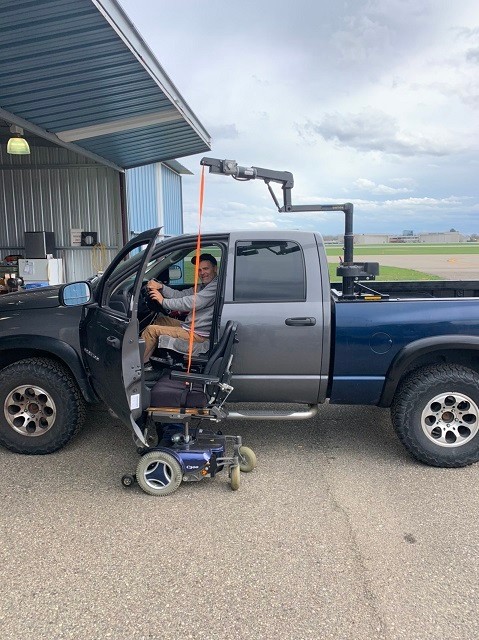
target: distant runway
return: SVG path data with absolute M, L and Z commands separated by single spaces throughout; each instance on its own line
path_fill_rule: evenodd
M 441 278 L 449 280 L 479 280 L 479 250 L 477 255 L 473 254 L 415 255 L 383 255 L 357 256 L 355 260 L 363 262 L 374 261 L 379 262 L 380 265 L 412 269 L 439 276 Z M 327 260 L 332 263 L 338 263 L 338 256 L 330 256 Z

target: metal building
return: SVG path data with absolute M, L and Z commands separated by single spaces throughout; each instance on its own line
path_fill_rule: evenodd
M 183 233 L 182 198 L 181 176 L 186 174 L 191 176 L 191 172 L 176 161 L 167 161 L 167 162 L 131 169 L 126 172 L 129 230 L 131 236 L 152 227 L 161 226 L 165 235 L 178 235 Z
M 174 159 L 206 151 L 211 147 L 209 136 L 117 2 L 111 0 L 0 0 L 0 216 L 5 222 L 0 232 L 0 254 L 21 253 L 24 246 L 23 231 L 55 231 L 55 245 L 65 259 L 67 280 L 81 279 L 92 274 L 98 261 L 108 262 L 121 245 L 131 237 L 131 233 L 156 224 L 164 225 L 166 233 L 181 233 L 181 167 Z M 30 145 L 31 155 L 8 155 L 5 144 L 12 134 L 11 125 L 23 128 L 23 135 Z M 95 232 L 101 252 L 90 247 L 73 246 L 71 229 Z M 150 187 L 135 194 L 135 189 L 145 186 L 150 179 Z M 125 169 L 132 169 L 127 187 Z M 150 165 L 141 170 L 135 168 Z

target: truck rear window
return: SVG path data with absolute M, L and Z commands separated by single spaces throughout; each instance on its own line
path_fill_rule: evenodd
M 306 297 L 305 267 L 303 253 L 299 244 L 289 241 L 240 241 L 236 243 L 235 273 L 234 286 L 234 300 L 239 302 L 272 301 L 304 301 Z

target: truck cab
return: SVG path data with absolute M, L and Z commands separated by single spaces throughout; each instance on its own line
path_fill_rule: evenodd
M 238 232 L 222 235 L 205 235 L 202 240 L 202 250 L 214 251 L 218 257 L 219 286 L 215 312 L 213 342 L 229 319 L 239 323 L 239 330 L 233 372 L 233 401 L 318 404 L 326 397 L 329 367 L 331 320 L 327 264 L 319 235 L 296 232 L 283 233 L 275 231 L 268 234 L 253 232 Z M 83 356 L 95 390 L 112 411 L 132 426 L 139 436 L 142 410 L 149 404 L 149 390 L 142 377 L 143 342 L 139 337 L 152 312 L 144 305 L 144 286 L 150 278 L 164 278 L 173 266 L 181 265 L 184 282 L 188 263 L 195 250 L 196 236 L 185 236 L 156 243 L 157 229 L 143 234 L 125 246 L 105 274 L 94 295 L 94 301 L 85 307 L 85 315 L 81 330 Z M 170 286 L 181 288 L 192 284 L 169 282 Z

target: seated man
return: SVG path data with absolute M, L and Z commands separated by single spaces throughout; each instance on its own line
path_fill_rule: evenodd
M 144 363 L 147 364 L 158 343 L 160 335 L 167 335 L 189 341 L 194 300 L 194 287 L 181 291 L 173 289 L 160 282 L 152 280 L 147 283 L 150 298 L 158 303 L 166 310 L 172 311 L 187 312 L 188 314 L 184 321 L 164 316 L 160 316 L 142 332 L 141 336 L 145 341 Z M 212 324 L 217 285 L 217 260 L 213 255 L 205 253 L 200 255 L 199 262 L 199 276 L 201 283 L 197 290 L 196 301 L 195 326 L 193 336 L 193 342 L 203 342 L 208 339 Z M 147 365 L 144 370 L 148 371 L 152 367 Z M 195 265 L 195 256 L 191 261 Z

